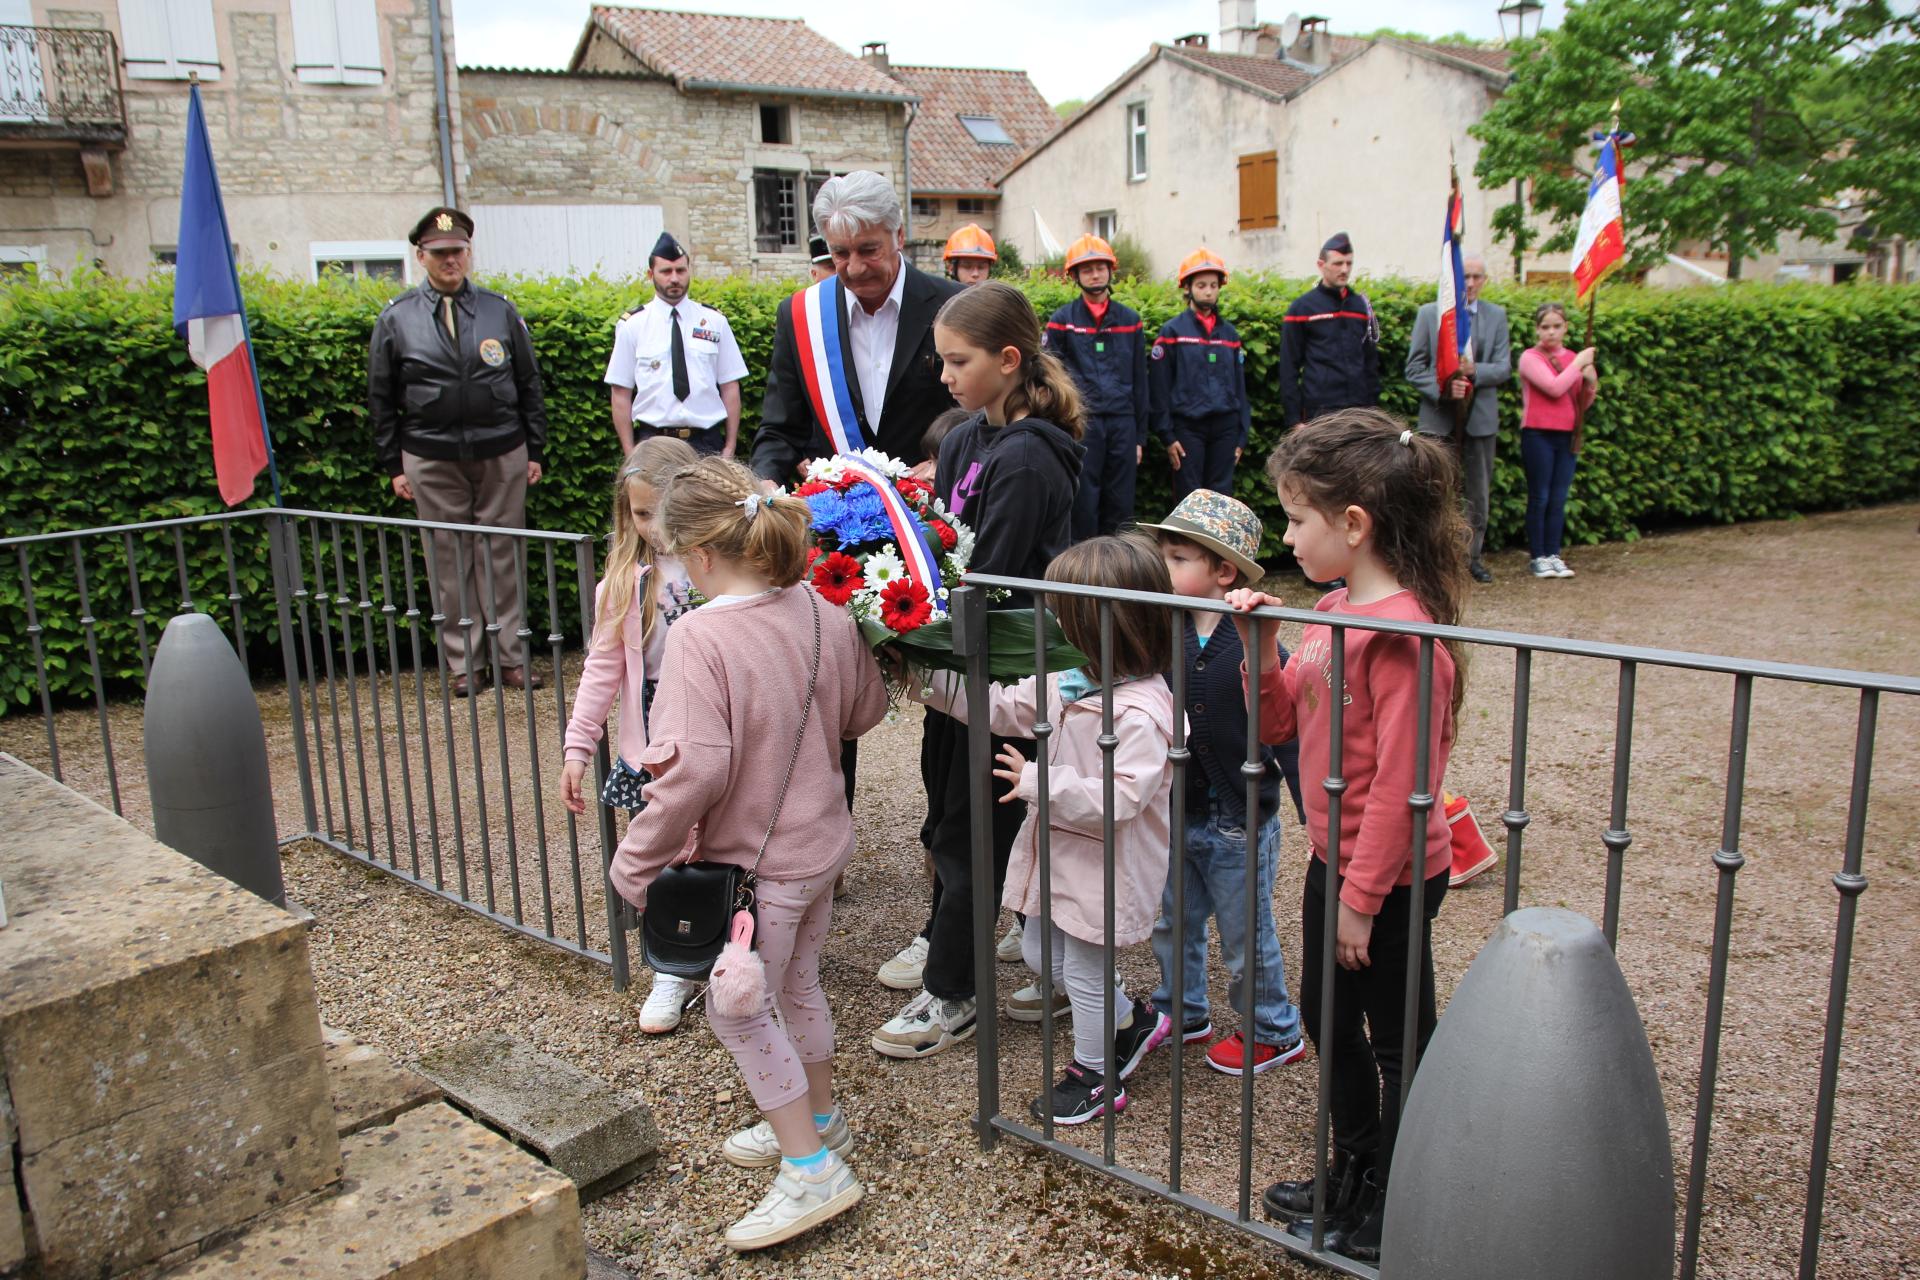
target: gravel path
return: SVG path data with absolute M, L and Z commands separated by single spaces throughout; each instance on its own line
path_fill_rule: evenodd
M 649 1099 L 667 1139 L 660 1170 L 586 1210 L 590 1243 L 644 1276 L 1306 1276 L 1263 1243 L 1009 1141 L 983 1156 L 966 1125 L 975 1100 L 971 1053 L 903 1064 L 873 1055 L 865 1037 L 902 1002 L 871 976 L 920 921 L 924 898 L 915 801 L 918 722 L 911 711 L 864 741 L 853 895 L 838 905 L 824 976 L 842 1032 L 837 1067 L 868 1199 L 862 1210 L 797 1244 L 735 1259 L 718 1233 L 759 1195 L 766 1178 L 719 1162 L 719 1140 L 755 1118 L 747 1095 L 697 1011 L 674 1036 L 641 1038 L 634 1019 L 648 979 L 615 996 L 602 966 L 525 939 L 314 845 L 288 850 L 288 890 L 317 914 L 312 951 L 325 1018 L 407 1059 L 461 1036 L 501 1027 Z M 1794 1274 L 1807 1171 L 1857 704 L 1848 691 L 1761 683 L 1755 695 L 1728 990 L 1700 1274 L 1746 1278 Z M 1665 536 L 1578 552 L 1573 581 L 1532 582 L 1515 554 L 1493 558 L 1499 582 L 1476 593 L 1471 624 L 1882 671 L 1920 672 L 1911 637 L 1920 633 L 1920 508 L 1912 505 Z M 1920 1007 L 1910 970 L 1920 926 L 1920 701 L 1882 700 L 1879 740 L 1822 1249 L 1823 1277 L 1920 1276 Z M 1647 1025 L 1669 1106 L 1677 1175 L 1683 1187 L 1692 1138 L 1723 799 L 1732 679 L 1646 668 L 1639 677 L 1619 955 Z M 1522 903 L 1602 911 L 1616 679 L 1612 664 L 1541 656 L 1535 660 Z M 1448 787 L 1471 797 L 1496 844 L 1507 782 L 1512 656 L 1478 653 Z M 1206 1071 L 1189 1051 L 1184 1119 L 1187 1189 L 1229 1203 L 1237 1192 L 1237 1082 Z M 1309 1058 L 1258 1079 L 1254 1186 L 1309 1170 L 1315 1074 Z M 1498 874 L 1449 896 L 1435 935 L 1443 1001 L 1500 915 Z M 1164 1058 L 1143 1068 L 1118 1140 L 1121 1161 L 1164 1177 L 1169 1096 Z M 1017 1115 L 1038 1087 L 1038 1031 L 1002 1020 L 1003 1109 Z M 533 777 L 514 777 L 517 879 L 532 917 L 541 903 Z M 61 717 L 68 781 L 104 797 L 94 720 L 91 710 Z M 123 798 L 130 820 L 145 822 L 137 706 L 113 711 Z M 1301 833 L 1290 824 L 1276 903 L 1291 976 L 1297 981 Z M 573 937 L 572 851 L 556 804 L 543 813 L 561 935 Z M 487 812 L 492 858 L 465 858 L 475 885 L 491 866 L 503 903 L 514 880 L 497 786 Z M 586 942 L 605 946 L 597 837 L 581 829 Z M 44 767 L 47 747 L 36 716 L 0 719 L 0 747 Z M 290 747 L 285 695 L 262 692 L 271 750 L 282 761 Z M 549 689 L 535 711 L 545 774 L 555 761 Z M 1122 956 L 1130 987 L 1152 981 L 1152 956 L 1144 946 Z M 481 702 L 482 756 L 498 756 L 492 697 Z M 456 773 L 472 774 L 469 725 L 455 723 Z M 515 702 L 507 718 L 514 759 L 524 758 L 525 715 Z M 299 828 L 297 789 L 280 787 L 283 830 Z M 361 823 L 357 772 L 349 750 L 346 788 Z M 374 819 L 383 817 L 376 770 L 368 794 Z M 468 788 L 469 846 L 479 812 Z

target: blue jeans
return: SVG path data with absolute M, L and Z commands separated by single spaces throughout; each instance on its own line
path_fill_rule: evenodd
M 1531 558 L 1557 556 L 1562 548 L 1565 519 L 1565 504 L 1578 460 L 1572 451 L 1571 432 L 1524 428 L 1521 433 L 1522 460 L 1528 487 L 1525 527 Z
M 1185 861 L 1171 867 L 1152 941 L 1161 976 L 1151 1003 L 1179 1023 L 1191 1024 L 1209 1016 L 1207 921 L 1215 917 L 1221 941 L 1222 958 L 1230 974 L 1229 995 L 1234 1010 L 1242 1008 L 1247 955 L 1245 886 L 1247 841 L 1243 830 L 1226 822 L 1217 811 L 1187 819 Z M 1259 831 L 1257 876 L 1259 888 L 1253 1041 L 1285 1047 L 1295 1043 L 1302 1034 L 1299 1014 L 1289 997 L 1282 954 L 1273 918 L 1272 903 L 1279 843 L 1278 817 L 1270 815 Z M 1184 875 L 1184 1009 L 1175 1009 L 1171 985 L 1174 938 L 1172 876 Z

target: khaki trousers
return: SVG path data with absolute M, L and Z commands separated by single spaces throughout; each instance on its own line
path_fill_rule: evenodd
M 524 593 L 517 563 L 518 537 L 432 533 L 432 588 L 434 610 L 445 617 L 438 641 L 449 672 L 473 675 L 486 667 L 488 656 L 483 623 L 497 622 L 497 664 L 500 669 L 523 666 L 526 660 L 519 631 L 523 628 Z M 524 529 L 528 454 L 524 445 L 496 458 L 469 461 L 428 459 L 402 451 L 403 470 L 412 487 L 420 520 Z M 462 616 L 473 620 L 466 629 L 457 625 Z

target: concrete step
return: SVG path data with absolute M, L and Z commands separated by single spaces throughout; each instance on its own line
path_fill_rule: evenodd
M 445 1104 L 435 1102 L 406 1110 L 390 1124 L 364 1129 L 342 1142 L 345 1171 L 337 1194 L 315 1197 L 257 1221 L 245 1234 L 166 1274 L 166 1280 L 253 1280 L 266 1275 L 313 1280 L 580 1280 L 588 1272 L 577 1191 L 569 1179 Z
M 326 1066 L 337 1132 L 343 1138 L 376 1126 L 388 1124 L 400 1114 L 442 1099 L 442 1091 L 428 1079 L 403 1067 L 377 1049 L 336 1028 L 323 1028 Z
M 539 1052 L 510 1035 L 491 1033 L 465 1040 L 428 1055 L 421 1063 L 421 1071 L 440 1086 L 452 1103 L 532 1151 L 574 1180 L 583 1201 L 591 1201 L 633 1179 L 656 1161 L 661 1139 L 645 1101 L 621 1092 L 561 1059 Z

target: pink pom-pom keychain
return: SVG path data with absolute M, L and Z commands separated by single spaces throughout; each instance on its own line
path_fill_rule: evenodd
M 752 911 L 743 909 L 735 912 L 729 938 L 711 972 L 707 994 L 708 1007 L 726 1016 L 739 1018 L 751 1016 L 762 1007 L 766 997 L 765 966 L 752 947 L 755 922 Z

